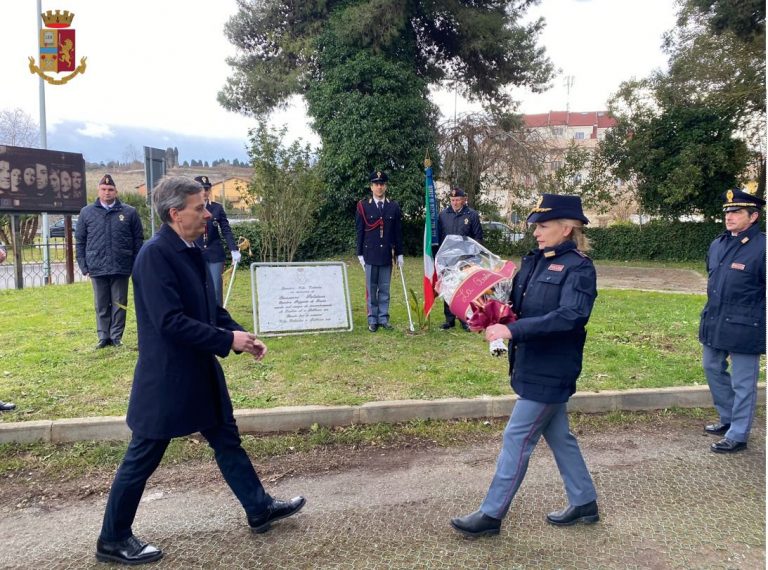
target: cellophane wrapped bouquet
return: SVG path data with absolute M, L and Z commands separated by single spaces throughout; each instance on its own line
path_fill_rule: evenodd
M 515 314 L 507 303 L 512 289 L 513 276 L 517 268 L 514 263 L 502 259 L 471 238 L 455 235 L 447 235 L 435 257 L 437 276 L 436 290 L 450 307 L 451 311 L 473 331 L 479 332 L 494 324 L 507 324 L 515 321 Z M 508 351 L 502 339 L 498 339 L 490 343 L 491 354 L 498 357 Z

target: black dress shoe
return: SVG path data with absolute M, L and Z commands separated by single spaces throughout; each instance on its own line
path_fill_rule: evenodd
M 379 324 L 378 326 L 381 328 L 385 330 L 390 331 L 394 330 L 394 327 L 387 323 L 383 323 L 385 324 Z
M 723 439 L 711 445 L 711 451 L 718 453 L 734 453 L 743 450 L 747 448 L 747 442 L 739 442 L 732 440 L 728 438 L 723 438 Z
M 500 531 L 501 520 L 486 515 L 479 510 L 465 516 L 453 518 L 451 524 L 455 530 L 468 537 L 479 537 L 489 535 L 498 535 Z
M 469 331 L 469 327 L 466 323 L 462 321 L 461 324 L 461 328 L 465 331 Z
M 598 507 L 596 501 L 591 502 L 580 506 L 569 506 L 565 509 L 561 511 L 549 513 L 546 518 L 550 524 L 561 526 L 569 526 L 581 522 L 591 524 L 599 521 Z
M 128 565 L 138 565 L 153 562 L 159 560 L 163 555 L 163 551 L 143 541 L 132 535 L 127 539 L 122 541 L 110 542 L 99 539 L 97 542 L 96 559 L 103 562 L 115 562 Z
M 119 339 L 113 339 L 110 341 L 113 346 L 117 347 L 121 347 L 123 344 L 121 340 Z
M 711 424 L 705 426 L 704 431 L 709 434 L 714 435 L 723 435 L 729 430 L 731 423 L 723 424 L 718 422 Z
M 109 339 L 100 339 L 95 347 L 97 349 L 102 349 L 110 345 L 113 342 Z
M 450 322 L 446 321 L 440 325 L 440 329 L 445 330 L 455 327 L 455 322 Z
M 306 502 L 305 497 L 299 496 L 293 498 L 288 501 L 274 500 L 267 510 L 260 514 L 255 516 L 248 516 L 248 523 L 253 533 L 263 533 L 269 530 L 272 522 L 292 516 L 302 509 Z
M 378 326 L 377 324 L 369 324 L 368 326 L 368 330 L 371 332 L 377 332 Z
M 0 411 L 11 411 L 15 409 L 16 405 L 13 403 L 0 401 Z

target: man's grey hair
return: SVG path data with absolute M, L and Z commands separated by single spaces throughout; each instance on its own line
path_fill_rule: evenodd
M 163 223 L 167 223 L 171 221 L 170 216 L 170 210 L 174 208 L 181 211 L 186 205 L 187 197 L 201 192 L 203 188 L 200 184 L 191 178 L 180 176 L 165 176 L 161 180 L 154 188 L 152 196 L 156 211 Z

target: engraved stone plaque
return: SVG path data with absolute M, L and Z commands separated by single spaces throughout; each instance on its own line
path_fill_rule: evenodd
M 352 330 L 351 308 L 346 269 L 344 262 L 321 262 L 317 263 L 252 263 L 251 276 L 255 332 L 262 336 Z

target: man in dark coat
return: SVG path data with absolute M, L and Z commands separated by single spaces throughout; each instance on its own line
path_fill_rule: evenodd
M 720 421 L 704 427 L 707 433 L 725 437 L 711 446 L 711 451 L 718 453 L 733 453 L 746 449 L 757 402 L 757 384 L 760 366 L 760 355 L 766 353 L 766 237 L 758 224 L 760 208 L 765 205 L 765 201 L 739 189 L 725 192 L 723 207 L 726 231 L 713 241 L 709 249 L 706 261 L 708 273 L 708 298 L 701 315 L 699 337 L 703 347 L 703 367 Z M 730 374 L 727 367 L 729 358 L 731 363 Z
M 128 284 L 134 261 L 143 243 L 143 230 L 139 215 L 134 208 L 121 202 L 117 197 L 116 186 L 111 174 L 105 174 L 99 182 L 97 200 L 80 211 L 75 233 L 77 262 L 83 275 L 91 277 L 97 321 L 98 349 L 109 345 L 120 346 L 125 326 Z
M 206 203 L 206 207 L 211 216 L 206 225 L 204 233 L 196 241 L 197 246 L 201 249 L 209 270 L 212 276 L 216 300 L 223 305 L 223 282 L 222 277 L 225 259 L 221 238 L 222 234 L 226 241 L 228 249 L 231 253 L 233 263 L 239 262 L 241 255 L 238 249 L 225 212 L 222 205 L 211 200 L 210 195 L 212 184 L 207 176 L 199 176 L 194 179 L 203 186 L 203 197 Z
M 439 241 L 441 246 L 447 235 L 458 235 L 471 238 L 481 244 L 483 237 L 483 232 L 478 212 L 468 207 L 466 193 L 460 188 L 453 188 L 449 194 L 450 204 L 439 213 L 437 224 Z M 444 301 L 444 309 L 445 321 L 439 328 L 446 330 L 454 327 L 456 318 L 450 310 L 449 304 Z M 467 324 L 460 320 L 463 330 L 468 330 Z
M 136 538 L 130 529 L 146 482 L 159 464 L 171 439 L 197 432 L 207 439 L 224 478 L 244 508 L 250 528 L 255 534 L 268 531 L 272 522 L 293 515 L 303 507 L 306 499 L 299 497 L 286 501 L 275 500 L 266 493 L 241 443 L 222 369 L 216 357 L 226 357 L 230 351 L 251 353 L 257 361 L 265 356 L 267 348 L 256 336 L 245 331 L 215 300 L 211 278 L 196 240 L 202 233 L 210 216 L 203 199 L 201 185 L 187 177 L 164 178 L 154 191 L 155 208 L 164 224 L 153 238 L 145 244 L 136 261 L 134 276 L 134 294 L 137 319 L 139 353 L 127 414 L 127 422 L 132 431 L 132 438 L 112 485 L 97 546 L 96 559 L 127 564 L 141 564 L 162 558 L 162 551 Z
M 358 202 L 355 219 L 357 239 L 356 251 L 358 259 L 366 274 L 366 289 L 368 328 L 370 332 L 376 332 L 379 327 L 389 331 L 393 328 L 389 323 L 390 288 L 392 267 L 392 257 L 395 256 L 401 272 L 404 264 L 401 216 L 400 204 L 385 197 L 388 179 L 387 173 L 375 170 L 370 176 L 371 197 Z

